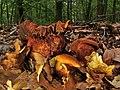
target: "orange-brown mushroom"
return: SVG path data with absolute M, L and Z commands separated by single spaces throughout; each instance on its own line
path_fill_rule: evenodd
M 64 64 L 68 64 L 69 66 L 76 67 L 78 68 L 82 66 L 82 64 L 74 57 L 70 55 L 66 54 L 60 54 L 62 55 L 58 55 L 55 57 L 55 61 L 56 60 Z
M 87 61 L 86 60 L 84 57 L 87 56 L 89 56 L 92 52 L 97 50 L 99 47 L 98 43 L 96 41 L 89 39 L 85 38 L 82 38 L 78 39 L 72 42 L 70 46 L 71 52 L 74 52 L 76 55 L 79 61 L 82 61 L 85 65 Z
M 74 57 L 70 55 L 66 54 L 60 54 L 62 55 L 57 55 L 55 58 L 56 62 L 57 60 L 55 67 L 56 71 L 59 77 L 60 75 L 60 77 L 63 76 L 61 77 L 65 76 L 65 77 L 69 75 L 69 73 L 74 73 L 74 72 L 76 69 L 74 68 L 79 68 L 83 65 L 78 61 L 76 61 L 78 60 Z M 71 71 L 72 69 L 72 72 Z

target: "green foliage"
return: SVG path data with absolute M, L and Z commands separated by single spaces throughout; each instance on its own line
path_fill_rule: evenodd
M 0 24 L 6 25 L 9 24 L 19 23 L 23 20 L 22 19 L 23 16 L 24 20 L 28 19 L 39 24 L 44 25 L 48 25 L 48 24 L 56 22 L 56 0 L 19 0 L 20 1 L 22 2 L 22 6 L 18 6 L 18 0 L 6 0 L 0 0 Z M 71 12 L 70 15 L 72 15 L 70 19 L 75 22 L 76 21 L 85 21 L 86 17 L 85 16 L 87 12 L 87 8 L 90 0 L 71 0 L 72 1 L 72 5 L 71 8 L 69 8 Z M 92 1 L 90 10 L 89 15 L 89 19 L 91 20 L 97 16 L 97 0 L 91 0 Z M 62 21 L 66 21 L 68 18 L 68 0 L 62 0 L 63 4 L 62 9 Z M 107 4 L 106 13 L 107 15 L 112 14 L 113 14 L 113 0 L 107 0 Z M 119 17 L 120 11 L 119 13 L 120 5 L 120 1 L 118 0 L 117 0 L 116 7 L 116 22 L 119 22 L 120 18 Z M 22 7 L 23 11 L 23 15 L 21 16 L 19 11 L 19 7 Z M 106 21 L 112 21 L 112 16 L 105 18 Z M 8 7 L 8 11 L 7 9 Z

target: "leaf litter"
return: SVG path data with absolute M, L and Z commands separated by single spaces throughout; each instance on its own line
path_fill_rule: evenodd
M 120 46 L 120 24 L 118 23 L 114 24 L 110 24 L 106 22 L 98 22 L 86 24 L 71 24 L 70 20 L 66 21 L 66 23 L 59 21 L 50 25 L 46 26 L 41 26 L 29 20 L 25 20 L 24 22 L 19 25 L 12 25 L 1 28 L 0 33 L 0 89 L 5 90 L 18 90 L 22 89 L 24 90 L 28 89 L 33 90 L 76 90 L 81 89 L 79 90 L 93 89 L 98 90 L 102 89 L 104 90 L 111 89 L 109 90 L 115 89 L 120 89 L 119 83 L 120 67 L 120 56 L 119 52 Z

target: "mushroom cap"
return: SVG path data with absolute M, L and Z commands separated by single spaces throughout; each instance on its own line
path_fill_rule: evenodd
M 70 55 L 66 54 L 60 54 L 62 55 L 57 55 L 55 58 L 55 60 L 60 62 L 64 64 L 67 64 L 71 66 L 76 67 L 78 68 L 82 66 L 82 64 L 74 57 Z

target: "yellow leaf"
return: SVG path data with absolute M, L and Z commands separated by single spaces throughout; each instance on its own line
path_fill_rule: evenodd
M 94 71 L 106 73 L 106 75 L 111 76 L 112 74 L 112 70 L 114 67 L 114 65 L 111 65 L 109 66 L 102 61 L 102 57 L 97 54 L 99 53 L 94 52 L 89 56 L 87 56 L 85 57 L 88 62 L 87 63 L 88 67 L 92 70 Z
M 37 80 L 39 83 L 39 77 L 42 71 L 44 65 L 36 65 L 37 76 Z
M 33 56 L 36 62 L 36 66 L 35 66 L 37 74 L 37 80 L 39 83 L 39 77 L 41 73 L 45 63 L 46 63 L 45 57 L 43 57 L 40 53 L 32 52 L 32 56 Z
M 13 83 L 9 80 L 8 79 L 6 83 L 7 85 L 7 90 L 14 90 L 16 89 L 13 89 L 12 84 Z
M 15 52 L 18 54 L 21 48 L 20 49 L 21 41 L 18 39 L 17 38 L 14 45 L 15 47 Z
M 53 58 L 49 60 L 50 67 L 54 67 L 56 62 L 55 59 L 55 57 L 53 57 Z
M 112 69 L 116 66 L 113 65 L 111 65 L 107 67 L 106 70 L 107 76 L 112 76 Z
M 41 53 L 32 52 L 32 56 L 33 56 L 37 64 L 43 65 L 45 62 L 45 57 L 40 54 Z

